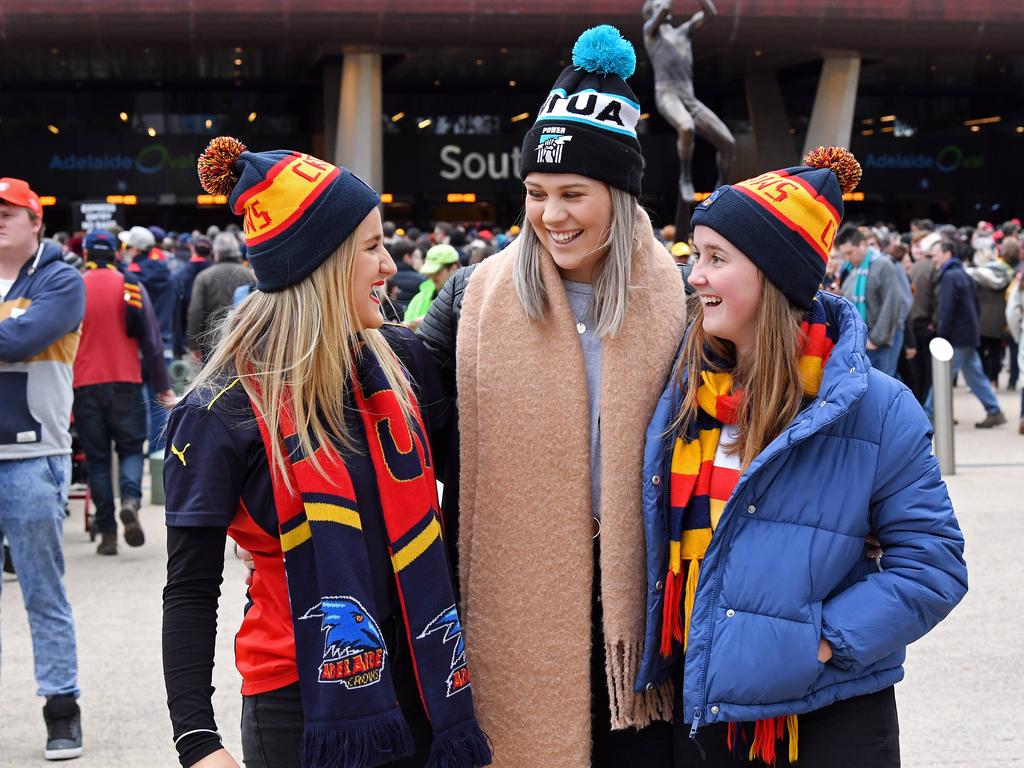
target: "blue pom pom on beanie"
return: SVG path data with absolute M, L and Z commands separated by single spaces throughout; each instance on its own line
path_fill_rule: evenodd
M 639 197 L 644 163 L 636 128 L 641 112 L 637 98 L 625 81 L 635 71 L 636 55 L 632 44 L 613 26 L 602 25 L 583 31 L 573 47 L 573 63 L 563 70 L 539 110 L 535 123 L 524 139 L 520 164 L 521 178 L 533 172 L 578 174 L 601 181 Z
M 635 71 L 636 63 L 636 55 L 632 44 L 622 36 L 618 29 L 610 25 L 599 25 L 583 32 L 573 47 L 573 64 L 579 69 L 602 75 L 615 75 L 626 81 Z

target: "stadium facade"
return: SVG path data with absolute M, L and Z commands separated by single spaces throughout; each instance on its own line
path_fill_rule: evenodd
M 168 0 L 160 2 L 5 0 L 0 9 L 0 134 L 6 147 L 4 175 L 25 177 L 50 201 L 48 228 L 77 228 L 83 201 L 117 200 L 126 223 L 157 223 L 168 227 L 221 222 L 229 215 L 222 204 L 200 197 L 194 159 L 212 135 L 233 134 L 255 148 L 296 147 L 349 166 L 388 195 L 387 215 L 397 220 L 466 219 L 511 223 L 521 210 L 522 192 L 516 173 L 522 137 L 581 30 L 599 23 L 615 23 L 637 46 L 639 63 L 631 84 L 646 111 L 641 136 L 646 162 L 643 202 L 664 222 L 674 215 L 677 167 L 674 133 L 654 108 L 653 75 L 643 50 L 640 0 L 288 0 Z M 717 0 L 719 14 L 694 33 L 696 92 L 724 120 L 737 139 L 736 176 L 796 163 L 806 145 L 827 141 L 849 144 L 864 165 L 863 198 L 849 205 L 862 218 L 906 219 L 924 215 L 959 221 L 1007 218 L 1024 210 L 1019 178 L 1024 147 L 1024 2 L 1011 0 Z M 694 171 L 697 190 L 708 191 L 715 178 L 714 150 L 699 139 Z M 699 8 L 696 1 L 675 0 L 673 13 L 679 22 Z

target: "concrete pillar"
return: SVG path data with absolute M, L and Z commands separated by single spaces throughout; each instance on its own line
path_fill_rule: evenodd
M 335 165 L 339 162 L 335 156 L 336 149 L 342 66 L 340 61 L 324 63 L 322 74 L 322 118 L 323 122 L 320 134 L 320 146 L 314 146 L 314 154 L 318 151 L 322 152 L 319 156 Z M 316 135 L 313 140 L 316 144 Z
M 798 164 L 797 147 L 793 137 L 790 133 L 790 126 L 780 86 L 774 68 L 762 65 L 748 71 L 745 82 L 747 104 L 752 128 L 756 170 L 753 175 L 766 169 L 783 168 Z
M 375 190 L 382 191 L 383 178 L 382 153 L 382 84 L 381 55 L 379 49 L 345 48 L 337 115 L 334 159 L 336 164 L 343 165 L 361 178 Z
M 827 146 L 833 145 L 850 147 L 861 61 L 860 53 L 843 51 L 839 52 L 826 52 L 804 148 L 805 153 L 820 145 Z

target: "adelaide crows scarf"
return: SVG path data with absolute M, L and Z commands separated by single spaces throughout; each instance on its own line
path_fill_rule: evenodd
M 672 454 L 669 505 L 669 564 L 666 578 L 660 651 L 664 657 L 670 656 L 675 644 L 681 644 L 685 653 L 699 579 L 700 566 L 718 523 L 741 473 L 715 465 L 715 460 L 723 425 L 735 424 L 743 392 L 732 390 L 732 373 L 728 370 L 703 370 L 698 373 L 702 382 L 697 392 L 698 412 L 682 436 L 676 439 Z M 828 326 L 822 303 L 816 299 L 801 327 L 803 343 L 798 365 L 805 394 L 814 397 L 820 386 L 823 371 L 838 336 L 838 329 Z M 775 761 L 775 742 L 789 732 L 790 763 L 797 760 L 797 719 L 795 715 L 757 722 L 748 759 L 759 758 L 772 765 Z M 729 748 L 737 742 L 738 723 L 729 723 Z
M 305 720 L 302 761 L 303 768 L 362 768 L 391 762 L 414 751 L 411 733 L 398 705 L 392 679 L 392 663 L 377 617 L 360 512 L 351 478 L 343 460 L 332 445 L 320 445 L 314 452 L 328 476 L 324 478 L 302 454 L 295 433 L 293 412 L 286 401 L 280 409 L 280 436 L 271 436 L 259 408 L 254 407 L 268 457 L 273 439 L 282 440 L 287 456 L 287 471 L 294 493 L 290 493 L 276 472 L 273 483 L 292 614 L 298 672 Z M 443 541 L 434 470 L 422 418 L 416 405 L 410 425 L 373 352 L 363 347 L 350 392 L 364 423 L 369 456 L 372 462 L 416 681 L 434 735 L 427 768 L 477 768 L 491 763 L 490 745 L 474 718 L 464 642 Z

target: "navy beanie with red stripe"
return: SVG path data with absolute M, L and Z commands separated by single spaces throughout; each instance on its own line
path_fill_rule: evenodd
M 836 147 L 820 147 L 804 156 L 804 165 L 764 173 L 757 177 L 719 188 L 696 208 L 691 219 L 691 226 L 707 226 L 720 234 L 752 260 L 770 281 L 798 307 L 809 309 L 823 279 L 834 239 L 843 215 L 843 194 L 853 191 L 861 177 L 860 165 L 848 150 Z

